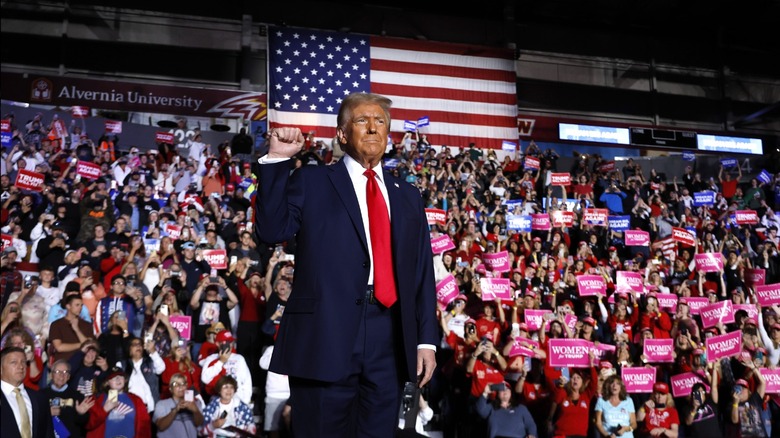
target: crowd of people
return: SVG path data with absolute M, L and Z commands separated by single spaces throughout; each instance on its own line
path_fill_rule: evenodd
M 424 137 L 406 133 L 385 155 L 386 169 L 418 188 L 428 209 L 445 211 L 446 220 L 430 223 L 431 239 L 447 236 L 454 248 L 433 254 L 437 282 L 453 277 L 458 293 L 439 299 L 441 342 L 436 349 L 438 369 L 423 395 L 425 433 L 433 427 L 452 437 L 646 437 L 767 437 L 780 435 L 771 422 L 780 415 L 780 384 L 772 380 L 780 355 L 780 290 L 780 257 L 778 253 L 780 174 L 745 182 L 739 168 L 721 168 L 716 180 L 703 180 L 694 162 L 672 179 L 629 160 L 617 169 L 598 156 L 578 155 L 571 168 L 559 169 L 560 156 L 533 143 L 500 161 L 495 152 L 475 146 L 433 148 Z M 289 436 L 289 387 L 286 376 L 267 371 L 274 341 L 295 276 L 296 242 L 256 242 L 253 226 L 257 151 L 243 153 L 235 158 L 230 142 L 212 148 L 197 137 L 183 145 L 123 146 L 116 136 L 104 135 L 94 141 L 74 124 L 67 138 L 39 117 L 23 122 L 10 118 L 13 145 L 3 150 L 0 192 L 2 207 L 2 392 L 17 414 L 27 411 L 12 392 L 23 385 L 32 400 L 45 399 L 45 409 L 32 408 L 34 430 L 49 427 L 60 436 L 235 436 L 238 430 L 270 436 Z M 339 148 L 316 140 L 312 132 L 303 151 L 290 161 L 290 172 L 307 165 L 330 166 L 342 157 Z M 551 344 L 565 339 L 589 341 L 588 367 L 552 365 Z M 741 331 L 739 349 L 725 358 L 707 358 L 707 339 Z M 639 368 L 656 369 L 653 384 L 639 392 L 628 389 L 623 372 Z M 649 357 L 644 344 L 657 339 L 672 339 L 672 360 L 657 363 Z M 584 217 L 595 208 L 611 216 L 628 216 L 628 227 L 618 230 Z M 14 184 L 21 169 L 44 175 L 43 187 L 25 191 Z M 712 323 L 701 316 L 701 307 L 730 301 L 732 313 Z M 577 280 L 585 275 L 601 278 L 604 289 L 582 297 Z M 482 293 L 492 279 L 508 279 L 509 294 L 499 298 Z M 628 230 L 648 231 L 649 244 L 626 245 Z M 696 255 L 714 254 L 717 269 L 699 269 Z M 520 219 L 547 213 L 547 225 L 525 227 Z M 100 167 L 96 178 L 78 171 L 84 161 Z M 554 185 L 552 174 L 569 174 L 571 185 Z M 700 204 L 693 194 L 714 191 L 712 202 Z M 621 272 L 640 276 L 639 284 L 623 284 Z M 675 384 L 678 376 L 692 376 L 694 381 L 681 390 Z M 551 220 L 560 211 L 571 213 L 566 224 Z M 736 219 L 736 211 L 756 213 L 748 222 Z M 680 228 L 691 234 L 687 243 L 674 237 Z M 487 260 L 505 254 L 502 268 Z

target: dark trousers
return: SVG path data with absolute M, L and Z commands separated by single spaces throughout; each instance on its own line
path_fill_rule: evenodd
M 396 309 L 387 309 L 379 305 L 366 303 L 360 326 L 354 339 L 354 347 L 349 371 L 344 379 L 331 383 L 290 377 L 292 433 L 295 438 L 331 437 L 336 438 L 365 437 L 392 438 L 398 425 L 401 385 L 398 375 L 399 361 L 397 355 L 402 349 L 395 344 L 400 341 L 400 328 L 397 324 Z

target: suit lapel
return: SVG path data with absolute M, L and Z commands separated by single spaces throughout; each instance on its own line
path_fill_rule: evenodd
M 328 167 L 331 171 L 329 174 L 331 181 L 335 188 L 335 190 L 345 207 L 353 225 L 360 238 L 365 251 L 368 252 L 367 237 L 365 232 L 358 202 L 353 185 L 343 160 L 339 160 L 337 164 Z
M 396 237 L 391 239 L 391 243 L 393 250 L 394 259 L 400 256 L 400 246 L 401 240 L 397 236 L 403 236 L 404 216 L 403 212 L 404 208 L 403 203 L 404 201 L 399 184 L 395 178 L 387 172 L 383 170 L 383 176 L 389 199 L 391 223 L 391 234 Z

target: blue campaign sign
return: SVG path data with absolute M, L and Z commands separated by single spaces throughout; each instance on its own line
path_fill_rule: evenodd
M 614 231 L 624 231 L 630 228 L 630 215 L 622 215 L 620 216 L 608 216 L 609 228 Z
M 684 161 L 695 161 L 696 158 L 695 153 L 689 152 L 683 152 L 682 157 Z
M 761 173 L 756 177 L 757 179 L 758 180 L 764 183 L 769 184 L 772 179 L 772 178 L 771 174 L 764 169 L 762 169 Z
M 416 131 L 417 127 L 417 125 L 415 122 L 407 120 L 405 120 L 404 123 L 404 131 Z
M 705 191 L 701 192 L 695 192 L 693 195 L 693 206 L 702 206 L 713 205 L 715 202 L 715 193 L 711 191 Z
M 1 133 L 0 134 L 0 144 L 4 147 L 11 147 L 12 145 L 12 139 L 13 137 L 11 132 L 3 132 Z
M 508 141 L 504 140 L 506 141 L 502 141 L 502 150 L 505 151 L 512 152 L 516 150 L 517 146 L 517 144 L 513 142 Z
M 417 122 L 417 126 L 420 127 L 429 126 L 430 124 L 429 118 L 428 116 L 424 116 L 420 118 L 419 118 Z
M 393 158 L 394 159 L 390 159 L 384 160 L 384 167 L 388 169 L 392 169 L 396 168 L 399 164 L 400 163 L 399 159 Z
M 725 159 L 721 159 L 721 163 L 724 168 L 735 167 L 738 165 L 737 159 L 733 158 L 723 158 Z
M 685 228 L 689 233 L 695 237 L 697 236 L 697 232 L 695 227 L 685 227 Z
M 531 226 L 532 220 L 530 215 L 507 215 L 506 219 L 507 221 L 507 228 L 521 232 L 531 232 Z

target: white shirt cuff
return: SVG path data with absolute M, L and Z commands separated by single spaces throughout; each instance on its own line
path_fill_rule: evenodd
M 437 349 L 435 345 L 431 344 L 418 344 L 417 349 L 429 349 L 434 351 L 434 353 Z
M 272 164 L 281 162 L 289 160 L 289 158 L 268 158 L 268 155 L 264 155 L 264 156 L 259 158 L 258 161 L 259 164 Z

